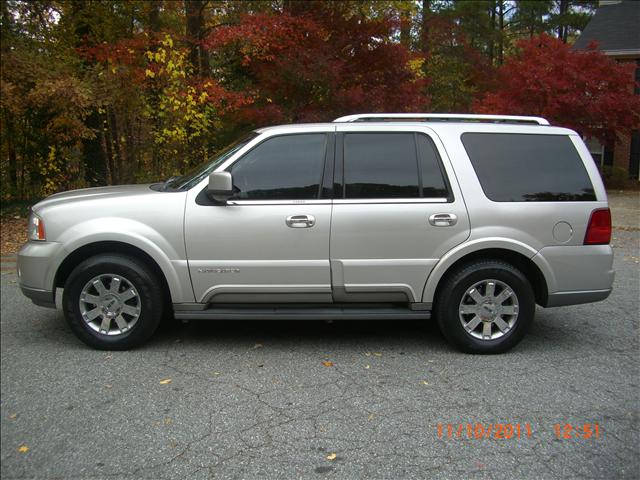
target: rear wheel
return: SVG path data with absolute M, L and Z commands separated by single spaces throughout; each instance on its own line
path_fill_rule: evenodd
M 74 332 L 83 342 L 95 348 L 109 350 L 123 350 L 137 346 L 149 338 L 155 331 L 162 317 L 164 305 L 161 287 L 153 272 L 143 263 L 134 258 L 113 254 L 106 254 L 89 258 L 77 266 L 70 275 L 65 284 L 63 300 L 63 308 L 67 321 Z
M 523 337 L 533 320 L 535 312 L 535 299 L 533 290 L 523 273 L 509 263 L 497 260 L 485 260 L 473 262 L 463 266 L 447 277 L 439 291 L 435 310 L 438 323 L 443 334 L 454 346 L 463 351 L 471 353 L 501 353 L 515 346 Z

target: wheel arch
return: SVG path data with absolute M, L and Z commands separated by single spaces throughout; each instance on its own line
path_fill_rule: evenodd
M 83 261 L 93 256 L 100 254 L 109 254 L 113 253 L 125 255 L 141 261 L 150 268 L 160 281 L 165 294 L 169 294 L 170 298 L 174 298 L 176 292 L 171 287 L 165 272 L 156 260 L 148 253 L 139 247 L 120 241 L 97 241 L 80 246 L 68 254 L 57 268 L 54 279 L 54 288 L 63 288 L 67 279 L 75 267 Z
M 455 271 L 462 265 L 480 259 L 493 259 L 505 261 L 522 271 L 531 284 L 534 291 L 536 303 L 542 306 L 546 305 L 550 288 L 547 276 L 531 258 L 538 252 L 522 244 L 516 243 L 495 244 L 475 245 L 475 248 L 462 249 L 447 255 L 438 263 L 427 280 L 423 294 L 423 302 L 436 303 L 439 294 L 438 290 L 443 284 L 447 277 Z

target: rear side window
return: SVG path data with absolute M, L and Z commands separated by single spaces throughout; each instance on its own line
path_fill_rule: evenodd
M 570 138 L 562 135 L 489 133 L 463 133 L 462 141 L 485 194 L 489 199 L 499 202 L 544 201 L 592 201 L 596 199 L 592 184 L 583 163 Z
M 421 134 L 416 134 L 417 148 L 420 161 L 419 163 L 421 180 L 422 196 L 426 198 L 433 198 L 438 197 L 442 198 L 450 196 L 444 178 L 444 173 L 441 166 L 441 162 L 435 146 L 432 140 L 426 136 Z
M 375 133 L 346 133 L 344 139 L 344 169 L 345 199 L 388 198 L 443 198 L 449 196 L 440 164 L 440 160 L 432 141 L 424 135 L 412 133 Z
M 241 200 L 281 200 L 318 199 L 324 163 L 327 135 L 322 133 L 277 136 L 264 141 L 236 162 L 231 168 L 235 198 Z

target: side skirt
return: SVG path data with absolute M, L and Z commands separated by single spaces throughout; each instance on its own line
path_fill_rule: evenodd
M 407 306 L 352 306 L 329 306 L 325 305 L 303 306 L 297 305 L 293 306 L 253 305 L 228 305 L 220 305 L 199 310 L 188 310 L 174 304 L 174 315 L 176 319 L 205 320 L 350 320 L 405 320 L 429 319 L 432 313 L 428 310 L 413 310 Z

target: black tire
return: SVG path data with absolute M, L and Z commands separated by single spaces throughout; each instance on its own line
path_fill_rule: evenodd
M 510 349 L 521 341 L 531 324 L 535 314 L 535 297 L 531 285 L 521 271 L 509 263 L 499 260 L 478 260 L 464 265 L 448 275 L 438 290 L 438 296 L 434 310 L 440 329 L 447 340 L 458 349 L 464 352 L 479 354 L 493 354 L 502 353 Z M 510 329 L 504 333 L 494 324 L 491 328 L 501 337 L 492 339 L 477 338 L 467 331 L 463 325 L 461 317 L 465 319 L 474 318 L 472 313 L 468 316 L 460 314 L 461 303 L 465 297 L 465 303 L 470 300 L 467 296 L 467 291 L 485 280 L 496 280 L 503 283 L 515 293 L 517 304 L 517 314 Z M 502 319 L 512 319 L 511 315 L 502 317 Z M 482 321 L 478 326 L 480 330 L 484 325 Z M 514 302 L 514 300 L 505 300 L 505 302 Z M 488 307 L 494 308 L 492 304 Z
M 86 344 L 94 348 L 102 350 L 127 350 L 142 344 L 154 333 L 163 317 L 165 303 L 162 286 L 151 269 L 144 262 L 128 256 L 117 254 L 101 254 L 90 258 L 79 264 L 71 273 L 65 283 L 63 298 L 63 309 L 65 317 L 72 331 Z M 101 333 L 90 326 L 88 322 L 84 320 L 80 307 L 80 297 L 83 289 L 95 276 L 112 274 L 123 277 L 137 290 L 140 308 L 140 313 L 135 322 L 127 332 L 110 335 Z

